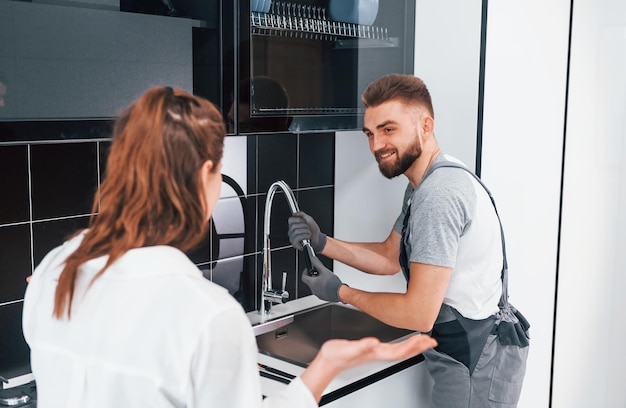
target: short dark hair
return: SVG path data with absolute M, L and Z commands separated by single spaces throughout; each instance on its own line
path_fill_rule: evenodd
M 403 101 L 408 104 L 419 105 L 427 109 L 433 119 L 435 117 L 430 94 L 424 82 L 419 78 L 412 75 L 400 74 L 388 74 L 370 83 L 361 95 L 361 99 L 365 107 L 375 107 L 391 100 L 398 99 Z

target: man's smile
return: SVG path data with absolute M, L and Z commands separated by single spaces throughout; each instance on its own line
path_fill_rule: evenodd
M 375 153 L 376 160 L 380 163 L 384 161 L 388 161 L 389 160 L 394 156 L 396 155 L 396 150 L 387 150 L 385 151 L 380 151 Z

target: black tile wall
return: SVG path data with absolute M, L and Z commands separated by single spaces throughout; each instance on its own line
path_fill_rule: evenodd
M 0 146 L 0 189 L 0 195 L 2 198 L 2 211 L 0 211 L 0 224 L 28 221 L 30 209 L 29 204 L 28 148 L 28 146 Z
M 328 208 L 334 208 L 334 188 L 330 186 L 320 188 L 298 191 L 296 195 L 302 211 L 312 216 L 319 226 L 322 232 L 332 236 L 333 235 L 334 215 L 334 211 L 328 211 Z
M 283 180 L 292 188 L 297 188 L 297 147 L 298 137 L 293 134 L 280 134 L 276 135 L 268 135 L 258 136 L 257 171 L 258 182 L 257 187 L 257 192 L 266 192 L 273 182 L 279 180 Z
M 196 247 L 192 249 L 187 252 L 187 256 L 197 265 L 202 265 L 200 266 L 208 265 L 211 261 L 211 254 L 213 251 L 212 246 L 213 238 L 215 237 L 215 233 L 214 226 L 211 219 L 208 228 L 207 233 L 202 241 Z
M 290 295 L 290 300 L 301 297 L 298 293 L 297 286 L 299 283 L 299 274 L 297 271 L 296 257 L 297 257 L 296 251 L 290 248 L 284 248 L 271 251 L 272 260 L 271 261 L 272 287 L 275 289 L 282 289 L 282 284 L 283 274 L 286 273 L 286 289 Z M 257 267 L 261 272 L 263 263 L 263 257 L 261 253 L 257 258 Z M 261 280 L 259 280 L 257 289 L 260 293 L 261 287 Z
M 334 188 L 330 186 L 314 189 L 302 190 L 297 193 L 297 198 L 300 204 L 300 209 L 314 218 L 322 232 L 330 236 L 334 236 L 334 211 L 327 211 L 334 208 Z M 302 282 L 300 277 L 298 296 L 303 297 L 311 294 L 307 285 Z M 298 255 L 297 267 L 300 272 L 304 269 L 305 263 L 303 255 Z M 331 260 L 322 256 L 320 258 L 326 267 L 332 270 L 333 264 Z
M 99 162 L 99 182 L 104 179 L 104 177 L 106 174 L 106 169 L 108 154 L 110 149 L 111 143 L 110 141 L 102 141 L 98 143 L 99 148 L 98 150 L 99 158 L 98 156 Z
M 271 205 L 270 222 L 270 248 L 274 249 L 290 245 L 288 237 L 288 219 L 291 214 L 291 210 L 284 193 L 280 189 L 275 192 Z M 264 215 L 265 215 L 267 194 L 259 195 L 258 218 L 257 232 L 258 248 L 259 250 L 263 249 Z
M 102 131 L 109 122 L 95 122 L 95 124 L 66 122 L 15 123 L 10 128 L 17 132 L 16 140 L 26 140 L 23 144 L 0 142 L 0 189 L 3 199 L 0 203 L 0 322 L 3 332 L 11 335 L 0 336 L 0 375 L 11 376 L 28 367 L 28 348 L 21 333 L 21 310 L 27 277 L 48 252 L 77 231 L 88 226 L 94 193 L 106 172 L 106 160 L 111 143 L 109 139 L 95 140 L 90 133 Z M 245 151 L 233 156 L 248 158 L 240 163 L 229 163 L 230 169 L 234 164 L 246 178 L 245 185 L 235 186 L 229 182 L 227 173 L 222 189 L 231 188 L 219 202 L 205 240 L 187 254 L 206 277 L 227 288 L 247 311 L 255 310 L 261 283 L 263 218 L 267 190 L 274 181 L 283 180 L 293 189 L 301 208 L 315 218 L 324 232 L 332 236 L 334 196 L 334 134 L 281 134 L 246 135 Z M 299 276 L 304 264 L 300 254 L 290 247 L 287 235 L 287 222 L 290 210 L 283 193 L 279 191 L 274 198 L 271 221 L 273 286 L 279 288 L 282 283 L 282 271 L 288 272 L 286 288 L 293 299 L 311 294 L 307 287 L 302 283 Z M 332 261 L 323 259 L 327 266 L 332 267 Z M 49 141 L 42 143 L 30 142 L 44 139 Z M 56 134 L 58 142 L 52 142 Z
M 303 188 L 330 185 L 334 184 L 334 158 L 335 144 L 334 133 L 324 133 L 322 134 L 306 134 L 300 135 L 299 148 L 298 155 L 299 159 L 298 168 L 299 173 L 298 188 Z
M 21 322 L 23 301 L 0 306 L 0 326 L 2 329 L 2 334 L 0 337 L 0 375 L 6 378 L 16 377 L 30 372 L 30 360 L 29 349 L 22 335 L 22 326 Z
M 335 133 L 320 133 L 316 134 L 259 136 L 257 140 L 257 182 L 256 189 L 259 193 L 257 197 L 256 231 L 257 263 L 256 282 L 249 276 L 243 279 L 246 283 L 255 282 L 254 290 L 258 293 L 261 289 L 260 277 L 263 263 L 263 236 L 265 207 L 268 188 L 275 180 L 284 180 L 293 190 L 301 210 L 313 216 L 325 233 L 333 236 L 334 215 L 334 157 Z M 278 189 L 272 201 L 270 224 L 270 244 L 272 260 L 272 286 L 279 289 L 282 284 L 282 273 L 287 272 L 287 289 L 292 299 L 310 295 L 310 291 L 300 278 L 300 273 L 304 267 L 304 260 L 290 245 L 287 233 L 287 221 L 291 211 L 283 192 Z M 332 269 L 332 260 L 323 260 L 326 266 Z
M 97 188 L 98 178 L 97 143 L 93 142 L 83 143 L 48 144 L 35 145 L 31 146 L 31 168 L 33 219 L 36 220 L 90 213 L 94 195 Z
M 49 251 L 60 245 L 77 231 L 88 227 L 89 220 L 89 216 L 78 216 L 76 217 L 39 222 L 33 222 L 32 229 L 34 264 L 36 267 Z
M 30 229 L 29 224 L 0 226 L 0 304 L 7 302 L 14 301 L 22 299 L 26 288 L 26 279 L 31 270 L 31 252 Z

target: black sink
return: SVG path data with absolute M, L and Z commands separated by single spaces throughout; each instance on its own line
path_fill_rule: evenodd
M 384 342 L 391 342 L 416 332 L 390 326 L 356 309 L 338 304 L 330 303 L 316 308 L 305 310 L 294 315 L 293 322 L 277 329 L 257 336 L 257 344 L 261 353 L 268 355 L 305 367 L 311 362 L 324 342 L 330 339 L 343 339 L 354 340 L 366 337 L 375 337 Z

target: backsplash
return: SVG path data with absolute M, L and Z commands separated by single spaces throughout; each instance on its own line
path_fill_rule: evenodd
M 50 250 L 60 244 L 77 229 L 87 227 L 94 194 L 106 170 L 106 158 L 111 142 L 103 131 L 111 124 L 104 121 L 42 122 L 3 122 L 0 131 L 0 245 L 0 374 L 9 379 L 29 372 L 29 351 L 21 333 L 21 317 L 26 278 Z M 293 189 L 301 209 L 314 217 L 326 233 L 333 234 L 335 133 L 313 133 L 303 134 L 279 133 L 261 135 L 227 136 L 224 159 L 222 193 L 212 218 L 210 232 L 204 242 L 187 254 L 207 278 L 227 288 L 248 312 L 257 309 L 262 263 L 263 216 L 267 189 L 274 181 L 283 180 Z M 287 221 L 290 211 L 286 200 L 279 191 L 273 201 L 271 225 L 273 287 L 281 287 L 282 271 L 287 272 L 287 289 L 292 299 L 309 295 L 311 291 L 300 281 L 299 272 L 304 264 L 300 254 L 291 248 L 287 236 Z M 3 132 L 11 132 L 11 142 L 6 144 Z M 331 268 L 333 262 L 323 260 Z M 35 139 L 43 142 L 28 142 Z

